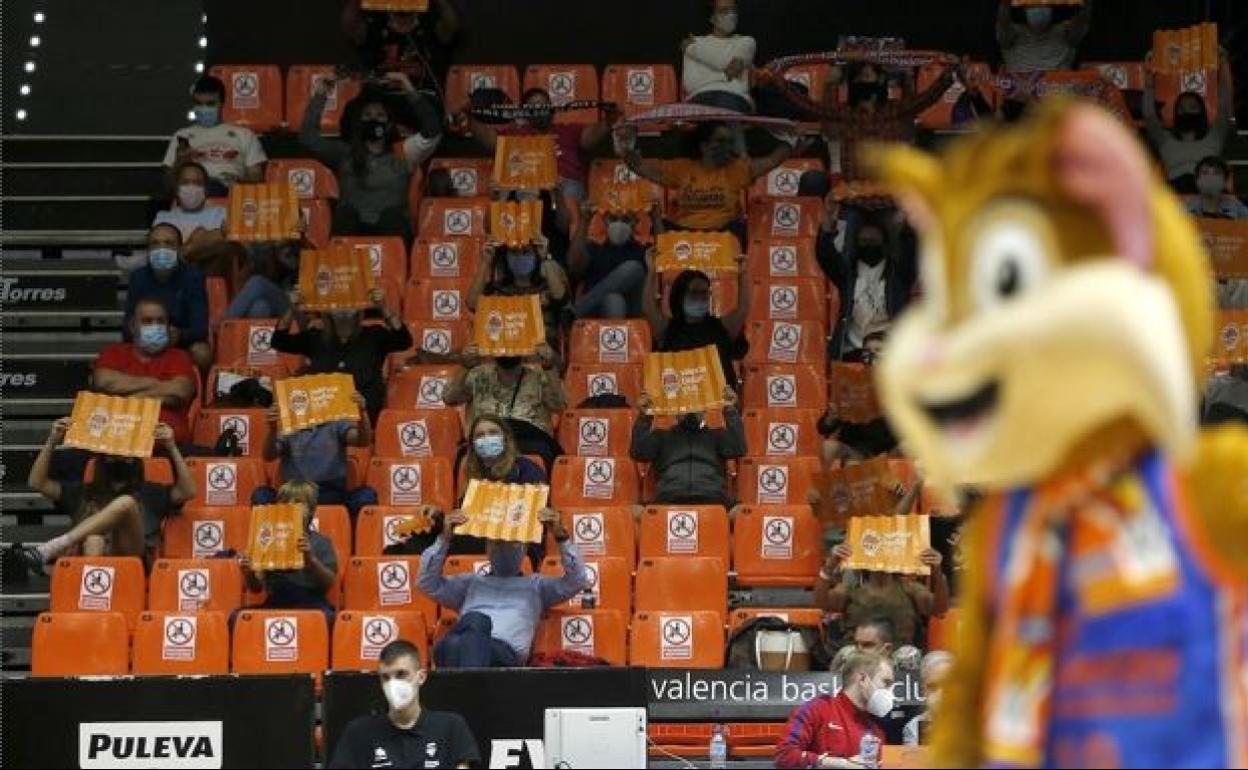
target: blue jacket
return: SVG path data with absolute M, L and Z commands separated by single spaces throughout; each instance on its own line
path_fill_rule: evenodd
M 149 264 L 130 273 L 126 302 L 126 323 L 123 327 L 123 339 L 130 341 L 129 321 L 139 300 L 155 297 L 164 303 L 170 315 L 170 325 L 180 331 L 179 347 L 208 339 L 209 317 L 205 275 L 196 267 L 180 262 L 168 283 L 160 284 Z

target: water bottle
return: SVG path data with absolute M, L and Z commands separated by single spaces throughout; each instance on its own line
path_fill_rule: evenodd
M 859 756 L 863 766 L 867 768 L 878 768 L 880 765 L 880 752 L 881 742 L 879 738 L 872 733 L 869 732 L 864 734 L 860 741 Z
M 728 750 L 724 726 L 716 724 L 713 728 L 713 732 L 710 740 L 709 751 L 709 768 L 726 768 Z

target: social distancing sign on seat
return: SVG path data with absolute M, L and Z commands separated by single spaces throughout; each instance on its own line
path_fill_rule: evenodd
M 835 406 L 837 418 L 846 423 L 865 424 L 881 418 L 881 413 L 877 398 L 874 380 L 874 369 L 863 364 L 834 362 L 831 366 L 829 382 L 830 390 L 830 403 Z
M 468 517 L 468 522 L 458 529 L 456 533 L 491 539 L 518 542 L 542 542 L 542 525 L 537 515 L 547 504 L 549 489 L 548 485 L 528 484 L 510 484 L 473 479 L 469 483 L 461 509 Z
M 78 393 L 71 414 L 71 425 L 63 442 L 66 446 L 109 455 L 142 458 L 151 456 L 154 443 L 155 429 L 159 419 L 160 403 L 158 399 L 109 396 L 84 390 Z
M 829 470 L 820 474 L 822 495 L 821 514 L 826 519 L 843 521 L 851 517 L 890 515 L 898 500 L 889 488 L 895 484 L 886 459 L 876 458 L 867 461 Z
M 711 345 L 693 350 L 646 354 L 644 366 L 644 386 L 652 402 L 650 413 L 658 415 L 673 415 L 717 409 L 723 406 L 726 383 L 717 348 Z
M 281 503 L 269 505 L 253 506 L 252 510 L 247 552 L 253 571 L 303 569 L 304 559 L 296 544 L 303 533 L 303 523 L 304 505 L 297 503 Z
M 555 137 L 549 134 L 537 135 L 523 135 L 499 136 L 497 140 L 494 168 L 494 181 L 499 189 L 534 191 L 554 188 L 558 182 Z
M 368 308 L 372 303 L 368 294 L 376 285 L 367 249 L 354 249 L 345 245 L 318 250 L 303 250 L 300 256 L 299 288 L 304 309 L 315 311 L 326 311 Z
M 355 391 L 353 378 L 350 374 L 316 374 L 279 380 L 275 384 L 275 394 L 279 407 L 279 422 L 282 435 L 338 420 L 359 420 L 359 409 L 351 398 Z
M 845 568 L 850 569 L 916 575 L 928 575 L 931 569 L 920 560 L 921 553 L 930 547 L 929 516 L 912 514 L 895 516 L 866 516 L 854 517 L 849 520 L 848 543 L 851 549 L 851 556 L 845 563 Z
M 660 272 L 680 272 L 686 270 L 698 270 L 711 273 L 738 272 L 737 258 L 741 246 L 733 234 L 725 232 L 669 231 L 659 234 L 656 240 L 656 255 L 655 268 Z
M 531 199 L 522 201 L 494 201 L 490 203 L 490 241 L 512 247 L 532 245 L 542 233 L 542 209 L 540 200 Z
M 266 184 L 235 184 L 230 188 L 227 227 L 228 240 L 244 242 L 294 240 L 301 239 L 301 215 L 297 191 L 289 182 Z
M 474 317 L 473 340 L 483 356 L 522 356 L 532 354 L 545 339 L 545 328 L 539 296 L 535 293 L 517 296 L 484 296 L 480 298 Z

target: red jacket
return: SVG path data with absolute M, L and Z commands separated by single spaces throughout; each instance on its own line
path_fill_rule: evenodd
M 883 730 L 868 713 L 857 708 L 843 691 L 836 696 L 822 695 L 799 707 L 789 721 L 785 737 L 777 744 L 774 759 L 776 768 L 817 768 L 819 756 L 823 754 L 841 758 L 850 758 L 859 754 L 860 741 L 865 733 L 872 733 L 883 743 L 885 739 Z

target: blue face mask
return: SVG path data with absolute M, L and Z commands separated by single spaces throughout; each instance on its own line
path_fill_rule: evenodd
M 486 435 L 475 438 L 473 442 L 474 448 L 478 456 L 487 460 L 494 460 L 501 456 L 505 450 L 505 440 L 503 435 L 499 434 L 493 435 Z
M 219 124 L 220 120 L 220 107 L 213 105 L 194 105 L 193 110 L 196 124 L 202 127 L 211 128 Z
M 149 263 L 153 270 L 160 271 L 168 271 L 172 270 L 177 266 L 178 260 L 178 254 L 175 249 L 167 247 L 158 247 L 149 250 Z
M 491 541 L 488 546 L 488 553 L 492 575 L 498 577 L 511 577 L 518 576 L 521 572 L 525 551 L 518 543 Z
M 536 256 L 534 252 L 526 250 L 525 251 L 509 252 L 507 256 L 507 262 L 509 270 L 513 276 L 527 276 L 532 273 L 536 265 Z
M 167 348 L 169 341 L 169 334 L 167 324 L 145 324 L 139 326 L 138 344 L 140 348 L 149 354 L 156 354 Z
M 1036 28 L 1043 28 L 1049 26 L 1052 20 L 1052 9 L 1047 7 L 1030 7 L 1026 9 L 1025 14 L 1029 26 Z
M 683 300 L 683 311 L 687 320 L 698 321 L 705 319 L 709 313 L 709 301 L 705 300 L 689 299 Z

